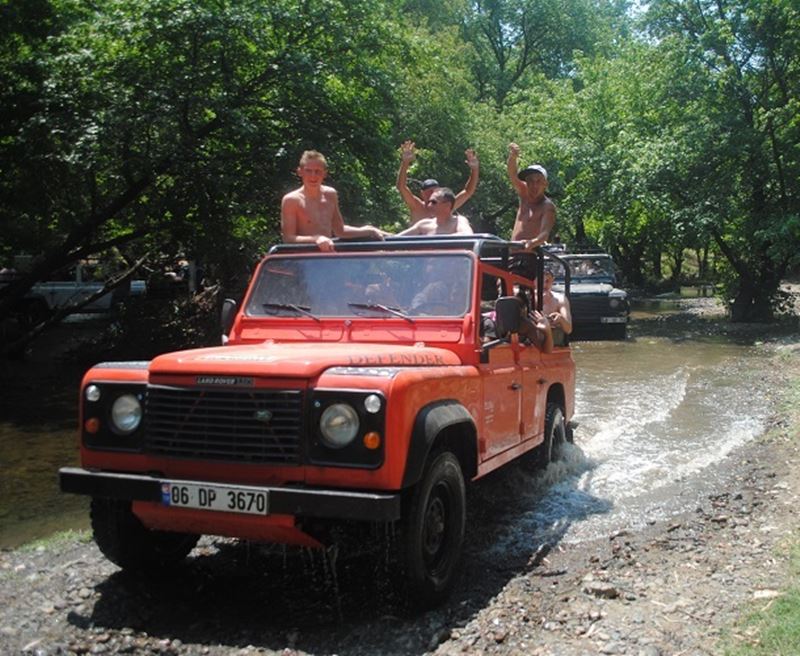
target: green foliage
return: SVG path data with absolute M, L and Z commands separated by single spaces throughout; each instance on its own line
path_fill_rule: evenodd
M 764 604 L 761 610 L 753 611 L 743 623 L 742 632 L 751 638 L 746 640 L 729 638 L 725 652 L 726 656 L 792 656 L 797 653 L 797 646 L 800 642 L 800 589 L 793 586 L 779 597 L 768 604 Z M 800 573 L 800 547 L 795 546 L 792 559 L 794 574 Z

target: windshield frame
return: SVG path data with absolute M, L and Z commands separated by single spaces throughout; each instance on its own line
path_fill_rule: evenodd
M 460 321 L 472 312 L 475 273 L 478 259 L 470 251 L 452 251 L 424 250 L 426 251 L 399 252 L 372 251 L 360 253 L 293 253 L 269 255 L 263 259 L 256 270 L 242 305 L 243 318 L 255 320 L 352 321 L 358 320 L 403 322 L 409 325 L 417 321 L 430 319 Z M 303 287 L 291 288 L 287 300 L 277 302 L 265 286 L 271 282 L 267 277 L 276 269 L 268 270 L 271 264 L 296 262 L 303 275 L 319 269 L 308 269 L 305 263 L 344 262 L 357 263 L 351 277 L 343 276 L 342 280 L 352 287 L 352 295 L 345 291 L 336 299 L 324 294 L 325 300 L 340 302 L 340 311 L 322 311 L 311 302 L 309 289 L 316 289 L 303 280 Z M 432 269 L 426 284 L 439 286 L 450 291 L 452 310 L 443 312 L 445 305 L 432 303 L 425 311 L 409 306 L 410 297 L 404 298 L 404 305 L 366 296 L 370 284 L 364 284 L 364 295 L 359 296 L 357 271 L 372 268 L 368 276 L 402 272 L 412 260 L 423 261 L 410 275 L 398 281 L 404 290 L 419 288 L 418 296 L 424 281 L 423 269 Z M 453 264 L 453 275 L 444 279 L 436 276 L 436 269 L 445 274 L 448 260 Z M 260 311 L 258 303 L 271 304 L 273 311 Z M 393 311 L 389 312 L 368 305 L 383 305 Z M 323 272 L 317 274 L 317 281 L 329 279 Z M 275 306 L 287 305 L 285 313 Z M 465 265 L 455 264 L 453 260 L 463 260 Z M 297 306 L 300 310 L 291 309 L 291 305 Z M 463 304 L 457 309 L 460 300 Z
M 570 267 L 571 284 L 580 283 L 609 283 L 613 284 L 616 279 L 616 265 L 613 259 L 610 255 L 602 253 L 590 253 L 586 254 L 569 254 L 561 256 L 562 260 Z M 588 262 L 593 260 L 600 262 L 602 267 L 602 272 L 597 274 L 589 275 L 585 273 L 581 273 L 575 270 L 573 263 L 581 261 Z M 564 278 L 563 273 L 555 277 L 556 284 L 563 284 Z

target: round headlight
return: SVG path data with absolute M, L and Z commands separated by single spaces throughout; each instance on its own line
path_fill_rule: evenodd
M 320 419 L 320 430 L 326 445 L 332 448 L 342 448 L 348 445 L 356 436 L 359 426 L 359 420 L 357 412 L 349 404 L 337 403 L 331 405 L 324 410 Z
M 379 412 L 382 404 L 381 399 L 377 394 L 371 394 L 364 399 L 364 404 L 365 410 L 371 414 L 375 414 Z
M 99 400 L 101 396 L 101 391 L 99 387 L 93 384 L 90 385 L 85 388 L 85 396 L 87 400 L 91 402 L 95 402 Z
M 609 302 L 609 304 L 611 308 L 618 308 L 621 302 L 619 299 L 615 298 L 611 298 Z
M 141 404 L 134 394 L 123 394 L 114 401 L 111 408 L 111 422 L 112 426 L 117 433 L 125 435 L 132 433 L 139 427 L 142 417 L 142 409 Z

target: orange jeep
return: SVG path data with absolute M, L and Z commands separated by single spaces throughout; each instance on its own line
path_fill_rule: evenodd
M 143 570 L 168 566 L 186 557 L 202 533 L 321 548 L 332 525 L 397 524 L 398 564 L 413 598 L 431 604 L 443 600 L 455 580 L 465 531 L 465 482 L 477 479 L 534 449 L 546 464 L 560 442 L 570 439 L 574 400 L 574 363 L 568 346 L 556 346 L 546 354 L 520 336 L 523 293 L 541 307 L 543 260 L 558 256 L 541 251 L 530 254 L 521 274 L 513 244 L 490 235 L 389 238 L 384 242 L 338 242 L 335 252 L 323 253 L 307 245 L 276 245 L 257 268 L 239 311 L 233 301 L 225 301 L 223 346 L 167 353 L 147 362 L 113 362 L 94 365 L 83 378 L 80 399 L 80 467 L 59 470 L 62 491 L 90 495 L 93 536 L 105 556 L 124 569 Z

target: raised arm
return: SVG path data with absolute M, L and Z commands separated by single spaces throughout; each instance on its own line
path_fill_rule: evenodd
M 468 149 L 465 151 L 466 161 L 470 169 L 470 175 L 465 188 L 456 195 L 455 202 L 453 208 L 455 210 L 464 204 L 474 193 L 478 184 L 479 172 L 479 161 L 474 149 Z
M 401 146 L 401 162 L 397 178 L 396 186 L 404 201 L 412 213 L 424 210 L 425 206 L 423 201 L 412 193 L 407 184 L 407 176 L 408 168 L 415 158 L 415 143 L 407 139 Z
M 507 172 L 512 185 L 520 196 L 524 196 L 527 192 L 527 188 L 524 182 L 518 178 L 518 160 L 520 151 L 520 147 L 515 143 L 509 143 L 509 154 L 507 162 Z

